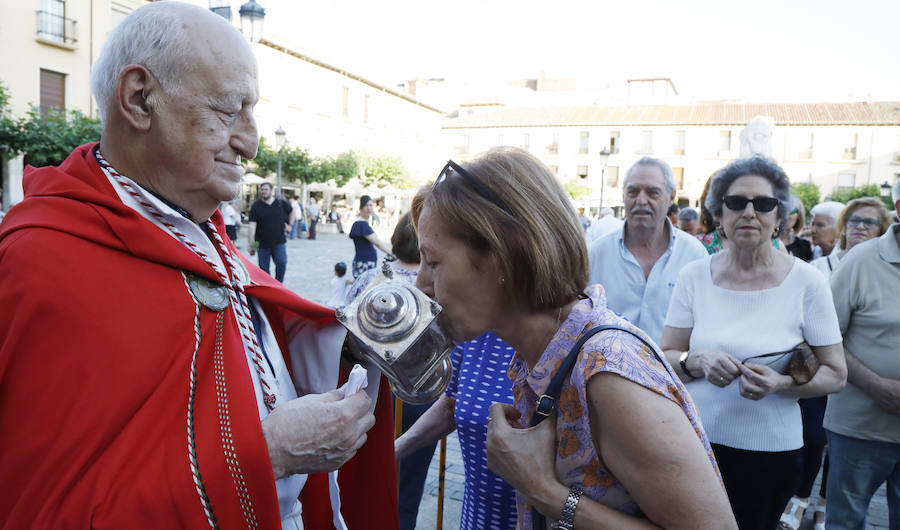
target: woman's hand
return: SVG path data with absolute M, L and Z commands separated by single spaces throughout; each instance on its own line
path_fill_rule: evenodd
M 493 403 L 490 408 L 486 448 L 488 468 L 503 478 L 532 504 L 533 500 L 546 485 L 557 483 L 554 472 L 556 449 L 555 445 L 556 429 L 556 412 L 535 427 L 522 429 L 513 427 L 509 422 L 518 420 L 521 414 L 514 406 L 501 403 Z
M 703 376 L 706 379 L 712 384 L 721 387 L 726 387 L 737 378 L 741 376 L 741 363 L 731 355 L 723 351 L 719 350 L 705 349 L 707 350 L 692 350 L 687 363 L 689 369 L 695 373 L 698 368 L 702 370 Z
M 740 393 L 742 397 L 752 400 L 759 400 L 770 394 L 775 393 L 792 385 L 792 380 L 789 376 L 781 374 L 768 366 L 752 363 L 742 364 L 739 365 L 741 372 L 741 376 L 739 382 Z

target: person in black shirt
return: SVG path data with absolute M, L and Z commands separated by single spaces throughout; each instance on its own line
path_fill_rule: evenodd
M 274 197 L 272 184 L 268 183 L 262 183 L 259 188 L 260 198 L 252 205 L 250 210 L 248 239 L 252 250 L 254 242 L 258 242 L 258 263 L 260 268 L 269 273 L 270 260 L 275 261 L 275 277 L 279 282 L 283 282 L 287 261 L 285 232 L 293 225 L 295 218 L 292 208 L 284 199 Z
M 791 207 L 787 224 L 785 230 L 781 233 L 780 238 L 789 254 L 797 257 L 808 263 L 812 258 L 813 252 L 811 244 L 808 240 L 797 236 L 805 225 L 805 208 L 802 202 L 797 196 L 791 195 Z

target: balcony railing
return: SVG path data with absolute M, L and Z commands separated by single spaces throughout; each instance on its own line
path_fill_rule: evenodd
M 37 38 L 44 40 L 54 42 L 70 46 L 74 46 L 77 42 L 77 21 L 67 18 L 63 16 L 45 11 L 37 11 Z

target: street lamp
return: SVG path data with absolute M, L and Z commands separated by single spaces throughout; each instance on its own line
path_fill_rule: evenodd
M 600 205 L 600 209 L 603 209 L 604 194 L 606 182 L 605 181 L 605 169 L 607 165 L 609 157 L 611 153 L 608 148 L 604 147 L 598 154 L 599 156 L 601 171 L 601 188 Z
M 880 196 L 884 198 L 885 197 L 889 197 L 891 194 L 891 186 L 886 180 L 880 187 Z
M 265 15 L 265 9 L 254 0 L 250 0 L 239 7 L 239 12 L 241 23 L 241 30 L 245 37 L 252 42 L 257 42 L 262 38 L 263 28 L 263 22 Z
M 282 186 L 281 182 L 282 174 L 282 153 L 283 149 L 286 144 L 286 133 L 280 126 L 275 132 L 276 142 L 276 146 L 278 149 L 277 174 L 277 196 L 281 198 L 282 192 Z

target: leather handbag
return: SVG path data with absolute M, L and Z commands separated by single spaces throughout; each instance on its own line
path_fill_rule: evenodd
M 792 377 L 792 378 L 797 385 L 802 385 L 808 383 L 816 374 L 820 366 L 818 359 L 806 342 L 802 342 L 793 348 L 789 350 L 764 354 L 747 358 L 742 362 L 746 364 L 749 360 L 773 357 L 781 358 L 786 355 L 790 355 L 790 359 L 785 371 L 783 373 Z M 775 359 L 767 364 L 777 361 L 779 359 Z

